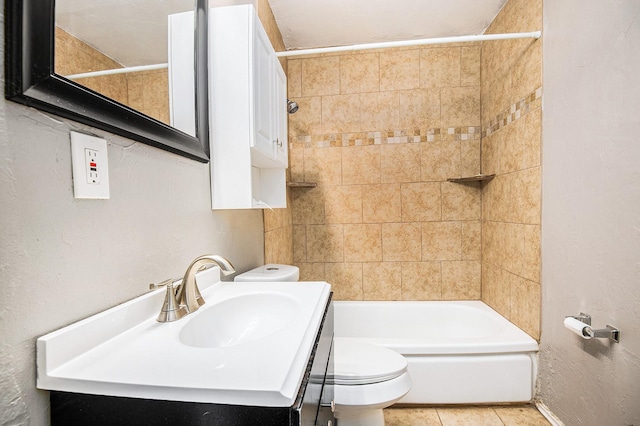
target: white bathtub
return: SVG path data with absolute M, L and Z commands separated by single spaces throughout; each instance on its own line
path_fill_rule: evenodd
M 392 349 L 406 356 L 414 388 L 398 403 L 413 404 L 462 404 L 527 402 L 533 399 L 537 372 L 537 342 L 481 301 L 382 301 L 335 301 L 335 336 L 356 339 Z

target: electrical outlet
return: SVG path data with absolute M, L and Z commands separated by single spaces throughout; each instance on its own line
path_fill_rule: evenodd
M 100 185 L 100 174 L 98 170 L 98 151 L 94 149 L 85 148 L 85 158 L 84 162 L 86 168 L 87 184 Z
M 74 197 L 77 199 L 110 199 L 109 189 L 108 166 L 107 143 L 104 139 L 72 131 L 71 134 L 71 145 L 74 191 Z

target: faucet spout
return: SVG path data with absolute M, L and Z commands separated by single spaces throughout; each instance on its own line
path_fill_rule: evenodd
M 176 298 L 179 305 L 184 305 L 189 313 L 196 311 L 199 307 L 205 303 L 199 291 L 195 278 L 196 273 L 212 266 L 216 266 L 220 267 L 222 274 L 227 275 L 234 273 L 235 269 L 231 263 L 223 257 L 218 255 L 202 255 L 195 259 L 188 267 L 181 283 L 178 289 Z

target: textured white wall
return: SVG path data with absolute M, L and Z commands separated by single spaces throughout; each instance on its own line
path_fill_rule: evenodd
M 213 253 L 227 256 L 240 272 L 263 263 L 263 228 L 261 211 L 212 211 L 210 207 L 209 176 L 208 166 L 167 152 L 54 117 L 6 100 L 2 96 L 0 103 L 0 425 L 48 425 L 48 393 L 35 389 L 35 339 L 39 336 L 144 293 L 150 282 L 181 276 L 191 260 L 200 254 Z M 73 196 L 69 131 L 73 128 L 92 132 L 108 140 L 111 200 L 75 200 Z
M 550 1 L 544 2 L 544 74 L 542 266 L 543 310 L 540 381 L 540 398 L 566 425 L 640 425 L 640 0 L 583 1 L 579 0 Z M 562 327 L 563 316 L 581 312 L 591 313 L 596 328 L 611 324 L 621 329 L 621 344 L 610 344 L 604 340 L 584 341 Z

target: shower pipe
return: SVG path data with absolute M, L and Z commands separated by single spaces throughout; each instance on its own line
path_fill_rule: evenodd
M 502 40 L 513 39 L 532 38 L 539 39 L 541 36 L 541 31 L 529 32 L 479 35 L 433 38 L 412 40 L 361 44 L 342 46 L 296 50 L 276 52 L 277 57 L 284 57 L 336 52 L 373 49 L 412 46 L 436 44 L 455 43 L 481 41 Z
M 532 38 L 539 39 L 541 36 L 541 31 L 529 32 L 463 36 L 445 37 L 389 42 L 373 43 L 331 47 L 296 50 L 276 52 L 276 56 L 281 57 L 297 56 L 314 54 L 361 50 L 425 45 L 482 41 L 517 39 Z M 84 78 L 104 76 L 124 73 L 145 71 L 163 69 L 168 68 L 168 64 L 159 64 L 121 68 L 91 72 L 63 76 L 72 80 Z

